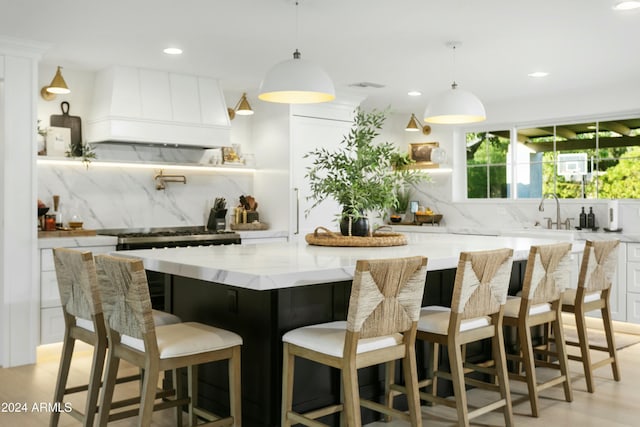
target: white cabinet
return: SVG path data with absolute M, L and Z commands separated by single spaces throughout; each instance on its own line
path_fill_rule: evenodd
M 640 323 L 640 243 L 627 243 L 627 262 L 626 269 L 627 299 L 626 303 L 627 313 L 627 321 L 633 323 Z
M 61 306 L 60 296 L 58 288 L 53 257 L 53 249 L 49 248 L 40 248 L 40 255 L 40 344 L 48 344 L 62 341 L 64 334 L 64 319 Z M 73 246 L 66 246 L 68 247 L 84 251 L 90 251 L 94 254 L 105 253 L 115 251 L 115 245 L 106 245 L 102 246 L 85 246 L 81 247 Z
M 218 81 L 212 78 L 161 71 L 120 66 L 113 66 L 97 73 L 95 81 L 92 110 L 87 120 L 86 131 L 87 142 L 131 142 L 157 144 L 173 144 L 185 146 L 210 147 L 230 146 L 230 123 L 225 100 Z

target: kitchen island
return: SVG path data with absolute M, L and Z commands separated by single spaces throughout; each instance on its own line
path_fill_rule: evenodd
M 514 249 L 514 264 L 510 292 L 515 293 L 519 289 L 523 272 L 523 264 L 531 245 L 551 243 L 555 240 L 517 237 L 497 237 L 444 234 L 408 235 L 409 245 L 381 248 L 350 248 L 310 246 L 301 241 L 295 242 L 125 251 L 116 253 L 142 259 L 146 269 L 166 274 L 167 292 L 165 305 L 185 321 L 197 321 L 232 330 L 243 337 L 242 368 L 243 426 L 280 426 L 280 407 L 282 335 L 289 330 L 305 325 L 346 319 L 351 282 L 357 259 L 388 258 L 421 255 L 428 257 L 428 271 L 423 304 L 449 305 L 455 272 L 460 252 L 508 247 Z M 294 406 L 301 411 L 309 410 L 338 400 L 340 395 L 339 376 L 328 367 L 321 367 L 305 360 L 296 360 Z M 213 409 L 225 411 L 217 402 L 227 402 L 225 366 L 207 366 L 200 369 L 200 397 Z M 379 370 L 374 368 L 360 371 L 361 393 L 369 398 L 381 396 L 381 376 Z M 421 375 L 427 375 L 428 369 L 426 361 L 419 366 Z M 574 242 L 573 251 L 578 252 L 583 249 L 583 242 Z M 468 349 L 470 357 L 486 349 Z M 373 420 L 373 413 L 364 413 L 365 422 Z M 335 423 L 337 419 L 327 418 L 326 422 Z M 418 348 L 419 359 L 425 350 Z

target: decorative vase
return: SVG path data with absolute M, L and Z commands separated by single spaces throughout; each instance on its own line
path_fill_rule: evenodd
M 360 217 L 356 220 L 354 220 L 353 209 L 348 207 L 344 207 L 342 213 L 342 218 L 340 222 L 340 230 L 342 235 L 347 236 L 369 236 L 369 224 L 368 219 L 364 216 L 364 212 L 360 210 Z

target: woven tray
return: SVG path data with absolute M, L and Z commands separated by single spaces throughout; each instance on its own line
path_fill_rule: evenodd
M 306 242 L 311 245 L 342 247 L 382 247 L 406 245 L 407 241 L 405 235 L 399 233 L 375 231 L 372 236 L 361 237 L 357 236 L 344 236 L 339 233 L 333 232 L 323 227 L 317 227 L 314 232 L 306 235 L 305 238 Z

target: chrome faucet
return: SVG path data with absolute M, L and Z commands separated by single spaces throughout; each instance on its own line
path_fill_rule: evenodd
M 544 211 L 544 202 L 546 198 L 553 197 L 556 203 L 556 222 L 554 223 L 549 219 L 548 228 L 551 229 L 553 224 L 556 224 L 556 229 L 561 229 L 561 221 L 560 210 L 559 199 L 555 193 L 545 193 L 542 198 L 539 207 L 539 211 Z

